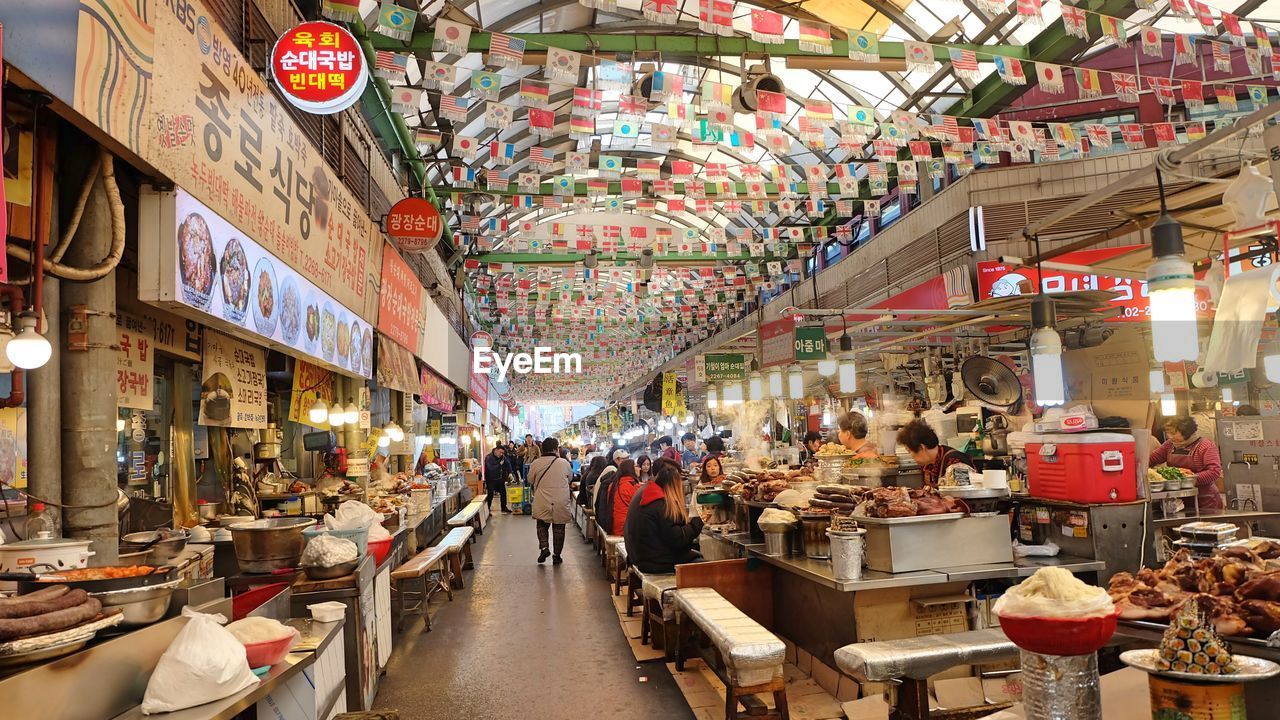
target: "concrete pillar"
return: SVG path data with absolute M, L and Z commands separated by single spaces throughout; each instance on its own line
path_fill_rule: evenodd
M 93 540 L 91 566 L 114 565 L 118 555 L 116 428 L 118 393 L 115 374 L 117 333 L 114 318 L 116 307 L 115 273 L 90 283 L 69 283 L 62 288 L 63 321 L 82 320 L 87 330 L 87 349 L 64 351 L 61 367 L 62 452 L 63 504 L 79 508 L 63 510 L 64 535 Z M 112 222 L 104 185 L 99 178 L 88 201 L 81 224 L 63 260 L 76 267 L 89 267 L 107 255 L 112 245 Z M 77 179 L 67 184 L 78 188 Z
M 44 367 L 26 373 L 27 393 L 27 437 L 42 440 L 28 443 L 28 488 L 34 496 L 56 502 L 62 502 L 62 415 L 60 398 L 62 330 L 60 321 L 60 286 L 58 278 L 45 276 L 43 288 L 43 309 L 49 321 L 45 327 L 45 334 L 54 349 L 49 361 Z M 50 505 L 47 509 L 55 515 L 58 529 L 62 527 L 60 508 Z

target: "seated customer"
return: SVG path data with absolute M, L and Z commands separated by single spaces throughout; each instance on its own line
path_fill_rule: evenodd
M 635 460 L 626 459 L 619 464 L 616 480 L 612 483 L 611 492 L 612 517 L 611 524 L 607 529 L 609 534 L 618 535 L 622 533 L 632 500 L 640 487 Z
M 699 560 L 700 556 L 694 548 L 694 544 L 704 525 L 700 517 L 689 517 L 685 502 L 683 482 L 678 465 L 664 458 L 654 466 L 655 477 L 633 499 L 625 521 L 624 534 L 629 562 L 643 573 L 674 574 L 675 565 Z

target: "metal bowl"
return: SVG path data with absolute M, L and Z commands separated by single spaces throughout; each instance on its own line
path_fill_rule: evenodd
M 128 566 L 146 564 L 147 558 L 150 554 L 150 549 L 142 549 L 142 545 L 137 544 L 121 543 L 118 549 L 118 565 Z
M 269 573 L 280 569 L 297 567 L 306 543 L 302 530 L 316 523 L 308 518 L 269 518 L 234 525 L 230 528 L 236 556 L 241 571 L 251 573 Z
M 156 565 L 163 565 L 178 557 L 186 546 L 189 536 L 184 532 L 161 540 L 151 547 L 148 557 L 149 564 Z M 132 545 L 145 545 L 155 539 L 157 531 L 147 531 L 124 535 L 121 539 L 122 543 Z
M 173 592 L 182 581 L 177 580 L 152 586 L 111 591 L 90 594 L 100 600 L 104 609 L 117 608 L 122 612 L 124 620 L 119 627 L 132 628 L 144 626 L 158 621 L 164 617 L 167 612 Z
M 345 577 L 353 573 L 359 564 L 359 559 L 328 567 L 314 565 L 306 565 L 302 567 L 307 577 L 312 580 L 327 580 Z

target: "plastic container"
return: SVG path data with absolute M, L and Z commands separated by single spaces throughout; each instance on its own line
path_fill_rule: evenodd
M 257 668 L 267 666 L 273 666 L 283 661 L 297 640 L 298 634 L 294 632 L 279 639 L 264 642 L 244 644 L 249 668 Z
M 1086 503 L 1128 502 L 1137 500 L 1137 481 L 1134 438 L 1129 434 L 1103 432 L 1078 434 L 1044 434 L 1029 440 L 1026 445 L 1030 494 L 1034 497 Z
M 790 553 L 790 529 L 782 529 L 780 530 L 764 530 L 763 534 L 765 547 L 765 554 L 772 556 L 784 556 Z
M 52 514 L 43 503 L 35 503 L 28 514 L 25 525 L 27 539 L 45 539 L 53 537 L 55 529 L 55 522 Z
M 334 601 L 325 602 L 307 605 L 314 621 L 321 622 L 338 622 L 344 619 L 347 607 L 345 603 Z
M 304 530 L 303 533 L 308 542 L 315 537 L 326 533 L 339 538 L 350 540 L 356 544 L 358 552 L 358 556 L 363 556 L 367 551 L 368 547 L 368 527 L 364 528 L 347 530 L 329 530 L 323 527 L 311 527 Z
M 251 612 L 267 602 L 289 587 L 291 583 L 281 582 L 279 583 L 272 583 L 255 587 L 232 597 L 233 620 L 239 620 L 248 616 Z M 250 667 L 258 667 L 257 664 Z
M 1007 637 L 1023 650 L 1044 655 L 1067 656 L 1092 654 L 1105 645 L 1115 633 L 1119 614 L 1117 610 L 1106 616 L 1083 618 L 1056 618 L 1000 616 L 1000 627 Z
M 374 556 L 376 565 L 381 565 L 389 553 L 392 539 L 393 538 L 389 537 L 382 540 L 368 541 L 368 551 Z
M 865 550 L 865 530 L 860 528 L 853 531 L 827 531 L 830 547 L 830 552 L 833 574 L 838 581 L 849 581 L 861 579 Z
M 0 572 L 53 572 L 86 567 L 88 560 L 94 553 L 89 550 L 92 541 L 60 538 L 44 538 L 27 540 L 0 545 Z

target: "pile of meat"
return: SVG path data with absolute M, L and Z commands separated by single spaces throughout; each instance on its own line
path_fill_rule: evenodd
M 747 501 L 772 502 L 779 493 L 790 488 L 790 483 L 785 479 L 770 479 L 764 480 L 757 478 L 742 483 L 734 488 L 733 492 Z
M 878 518 L 895 518 L 963 512 L 968 510 L 963 501 L 955 498 L 941 495 L 933 488 L 910 489 L 903 487 L 890 486 L 870 489 L 854 511 L 854 515 Z
M 20 596 L 0 599 L 0 641 L 8 641 L 30 636 L 44 635 L 72 628 L 97 618 L 102 608 L 101 602 L 82 589 L 71 589 L 65 585 L 55 585 Z
M 1109 594 L 1119 610 L 1121 619 L 1167 621 L 1191 598 L 1195 598 L 1217 632 L 1222 635 L 1267 637 L 1280 630 L 1280 543 L 1264 540 L 1251 546 L 1239 545 L 1218 550 L 1212 557 L 1195 560 L 1186 549 L 1180 550 L 1160 569 L 1143 568 L 1136 576 L 1126 572 L 1117 573 L 1110 579 Z

